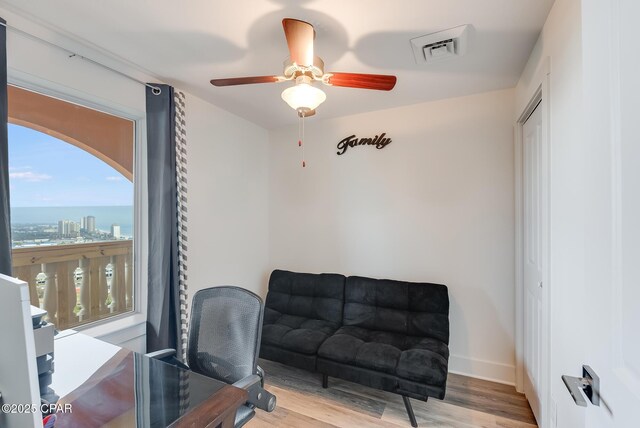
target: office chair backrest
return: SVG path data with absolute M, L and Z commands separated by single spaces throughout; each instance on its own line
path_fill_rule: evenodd
M 264 306 L 261 298 L 248 290 L 237 287 L 226 286 L 222 287 L 214 287 L 198 291 L 194 296 L 192 306 L 188 350 L 188 364 L 193 371 L 215 378 L 230 384 L 256 373 L 263 319 Z

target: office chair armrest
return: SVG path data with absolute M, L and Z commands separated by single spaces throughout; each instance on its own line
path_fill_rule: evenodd
M 257 375 L 251 375 L 234 383 L 233 386 L 246 390 L 248 394 L 247 404 L 248 403 L 264 411 L 271 412 L 276 408 L 276 397 L 272 394 L 264 389 L 261 384 L 261 376 Z
M 169 349 L 171 348 L 167 349 L 160 350 L 145 354 L 146 356 L 150 358 L 162 360 L 166 358 L 173 357 L 177 354 L 175 349 Z

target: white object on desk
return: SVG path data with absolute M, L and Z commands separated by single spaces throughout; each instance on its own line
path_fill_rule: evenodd
M 40 411 L 40 397 L 32 319 L 31 315 L 28 285 L 23 281 L 0 274 L 0 340 L 0 382 L 1 404 L 9 404 L 22 405 L 31 404 L 37 407 L 35 412 L 19 413 L 7 413 L 0 410 L 0 427 L 12 428 L 42 427 L 42 415 Z
M 73 373 L 73 376 L 57 376 L 54 372 L 53 381 L 50 386 L 58 396 L 62 397 L 67 395 L 87 381 L 93 374 L 116 354 L 122 348 L 85 335 L 72 330 L 61 331 L 54 339 L 54 352 L 67 358 L 55 358 L 55 365 L 57 373 Z

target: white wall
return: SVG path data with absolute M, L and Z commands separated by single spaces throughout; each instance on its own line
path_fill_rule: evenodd
M 269 185 L 270 267 L 307 272 L 332 272 L 402 280 L 444 283 L 449 286 L 451 305 L 451 370 L 510 383 L 514 380 L 514 234 L 513 89 L 322 121 L 321 113 L 306 123 L 306 168 L 301 168 L 301 151 L 297 146 L 297 126 L 270 131 L 270 181 Z M 349 148 L 345 155 L 337 156 L 336 143 L 346 136 L 372 137 L 384 131 L 394 141 L 381 151 L 369 146 Z
M 260 293 L 264 289 L 265 275 L 267 268 L 267 192 L 267 152 L 268 134 L 262 128 L 211 105 L 192 95 L 186 94 L 186 118 L 188 149 L 188 265 L 189 299 L 199 289 L 215 285 L 228 284 L 239 285 Z M 145 93 L 144 86 L 97 66 L 77 58 L 69 58 L 69 54 L 9 30 L 8 35 L 8 64 L 10 81 L 80 102 L 141 119 L 140 125 L 144 129 L 145 105 Z M 143 81 L 158 81 L 153 78 L 73 39 L 52 31 L 0 7 L 0 14 L 10 25 L 69 48 L 78 53 L 125 71 Z M 87 333 L 136 350 L 145 350 L 144 317 L 136 322 L 113 325 L 89 331 Z M 146 262 L 141 263 L 141 284 L 145 282 Z M 140 170 L 135 179 L 145 181 L 146 171 Z M 145 233 L 141 239 L 144 247 L 147 239 Z
M 188 147 L 188 282 L 190 298 L 197 290 L 217 285 L 234 285 L 244 287 L 261 295 L 265 294 L 265 272 L 268 266 L 268 216 L 268 135 L 266 130 L 195 97 L 188 95 L 186 112 Z
M 585 295 L 574 292 L 573 284 L 583 284 L 585 271 L 584 258 L 585 235 L 584 220 L 584 193 L 590 189 L 584 183 L 584 172 L 582 94 L 582 32 L 580 0 L 556 0 L 541 34 L 516 89 L 516 107 L 514 119 L 521 113 L 540 82 L 543 64 L 548 59 L 550 63 L 550 156 L 551 208 L 550 219 L 551 237 L 550 248 L 551 266 L 549 287 L 551 291 L 551 399 L 558 404 L 558 414 L 557 427 L 578 426 L 576 421 L 584 417 L 579 407 L 575 406 L 561 379 L 562 374 L 578 374 L 580 369 L 576 362 L 581 360 L 585 345 L 576 340 L 575 323 L 584 316 Z M 550 414 L 551 419 L 555 417 L 552 403 Z

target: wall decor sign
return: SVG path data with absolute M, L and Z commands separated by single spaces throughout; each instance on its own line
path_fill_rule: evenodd
M 344 138 L 337 145 L 338 152 L 337 153 L 338 155 L 342 155 L 346 152 L 349 147 L 353 147 L 365 145 L 373 145 L 378 149 L 382 149 L 392 142 L 391 138 L 385 137 L 387 133 L 383 133 L 372 138 L 358 138 L 355 134 Z

